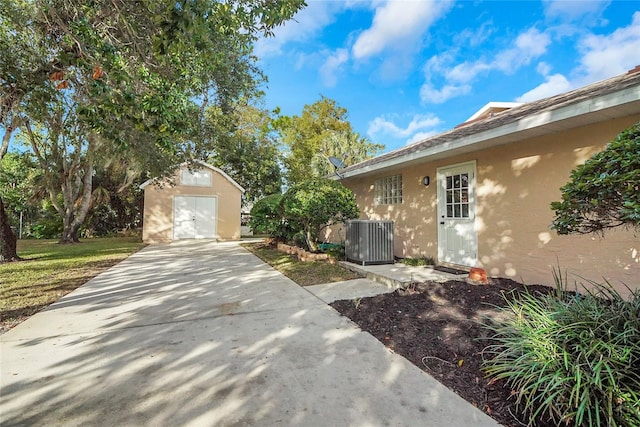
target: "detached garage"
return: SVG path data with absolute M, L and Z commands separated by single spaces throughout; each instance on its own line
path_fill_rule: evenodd
M 144 190 L 143 241 L 147 243 L 156 243 L 182 239 L 205 239 L 236 240 L 240 239 L 241 223 L 241 199 L 244 189 L 223 171 L 203 162 L 198 162 L 190 170 L 183 164 L 174 177 L 172 186 L 170 180 L 160 181 L 153 179 L 147 181 L 139 187 Z

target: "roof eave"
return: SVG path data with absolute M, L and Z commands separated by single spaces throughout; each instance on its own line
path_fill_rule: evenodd
M 632 86 L 619 91 L 603 95 L 551 110 L 543 111 L 497 127 L 445 143 L 430 147 L 418 152 L 410 153 L 384 161 L 349 171 L 341 172 L 342 179 L 369 174 L 407 164 L 445 158 L 464 153 L 514 142 L 533 137 L 594 123 L 613 118 L 625 116 L 640 112 L 640 86 Z

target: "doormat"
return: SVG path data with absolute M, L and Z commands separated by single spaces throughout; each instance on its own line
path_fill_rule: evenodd
M 435 270 L 439 271 L 456 275 L 467 275 L 470 273 L 467 271 L 444 266 L 435 266 L 434 269 Z

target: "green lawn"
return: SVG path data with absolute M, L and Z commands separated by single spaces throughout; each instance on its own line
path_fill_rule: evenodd
M 136 237 L 120 237 L 116 238 L 99 238 L 82 240 L 80 244 L 60 245 L 54 240 L 18 240 L 18 254 L 24 261 L 0 264 L 0 332 L 3 332 L 70 292 L 105 270 L 142 248 L 144 244 Z
M 241 245 L 250 251 L 267 263 L 295 282 L 302 286 L 307 286 L 348 280 L 362 277 L 348 270 L 338 264 L 331 264 L 324 262 L 302 262 L 293 256 L 285 254 L 270 246 L 260 243 L 254 243 Z

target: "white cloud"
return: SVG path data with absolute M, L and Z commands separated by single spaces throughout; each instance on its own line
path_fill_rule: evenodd
M 455 66 L 446 72 L 445 76 L 448 81 L 452 81 L 461 83 L 464 82 L 468 82 L 474 79 L 480 72 L 491 70 L 492 67 L 491 64 L 480 61 L 471 63 L 469 62 L 464 62 Z
M 485 22 L 478 28 L 474 30 L 466 29 L 458 33 L 454 38 L 454 43 L 457 45 L 467 45 L 471 47 L 475 47 L 478 46 L 487 40 L 494 33 L 493 24 L 492 22 Z
M 382 52 L 387 49 L 405 51 L 408 47 L 414 48 L 415 43 L 421 39 L 423 34 L 436 20 L 444 15 L 451 7 L 453 3 L 449 1 L 426 0 L 418 1 L 407 1 L 389 0 L 382 2 L 378 2 L 375 11 L 372 26 L 359 35 L 353 46 L 353 56 L 357 59 L 364 59 Z
M 437 89 L 427 82 L 420 88 L 420 97 L 423 102 L 438 103 L 443 103 L 450 99 L 467 94 L 471 91 L 471 86 L 466 84 L 458 86 L 454 85 L 445 85 L 441 88 Z
M 597 0 L 579 1 L 557 0 L 543 0 L 544 10 L 546 16 L 550 18 L 558 18 L 572 21 L 584 17 L 594 17 L 600 15 L 601 13 L 611 2 L 610 0 Z
M 582 77 L 579 83 L 586 84 L 624 73 L 640 63 L 640 12 L 635 12 L 632 19 L 632 23 L 628 27 L 619 28 L 610 35 L 597 35 L 591 34 L 582 39 L 579 45 L 579 49 L 583 55 L 581 59 L 581 64 L 577 71 Z
M 421 100 L 425 102 L 441 103 L 455 97 L 469 93 L 471 87 L 467 84 L 474 80 L 479 74 L 495 70 L 508 74 L 512 74 L 522 67 L 529 64 L 535 59 L 545 54 L 551 41 L 550 35 L 535 28 L 530 28 L 517 36 L 512 46 L 502 50 L 495 54 L 492 60 L 482 59 L 475 61 L 466 61 L 454 66 L 449 65 L 455 60 L 452 52 L 431 58 L 425 65 L 426 81 L 420 90 Z M 434 86 L 433 78 L 438 75 L 443 76 L 445 81 L 440 89 Z
M 506 73 L 512 73 L 524 65 L 528 64 L 534 59 L 546 53 L 548 46 L 551 42 L 549 35 L 541 32 L 535 28 L 531 28 L 517 36 L 514 46 L 498 52 L 491 61 L 481 60 L 473 62 L 464 62 L 459 64 L 445 72 L 445 76 L 448 81 L 453 81 L 461 83 L 465 83 L 471 81 L 480 73 L 493 70 L 499 70 Z
M 533 89 L 527 92 L 514 100 L 517 102 L 530 102 L 562 93 L 574 89 L 576 86 L 572 83 L 563 75 L 559 73 L 551 74 L 552 66 L 545 62 L 539 62 L 535 70 L 540 74 L 545 77 L 545 81 Z
M 349 52 L 345 49 L 340 48 L 328 56 L 323 65 L 320 67 L 319 72 L 325 86 L 330 87 L 336 86 L 337 78 L 337 72 L 339 72 L 342 66 L 349 58 Z
M 408 125 L 404 128 L 397 125 L 392 121 L 384 117 L 377 117 L 369 123 L 367 134 L 373 138 L 377 135 L 381 134 L 396 138 L 408 138 L 406 143 L 414 142 L 417 140 L 436 133 L 435 127 L 442 123 L 439 118 L 431 114 L 415 114 Z
M 536 68 L 536 71 L 540 74 L 544 76 L 548 76 L 551 72 L 552 68 L 548 63 L 544 62 L 539 62 Z
M 331 1 L 330 2 L 320 1 L 310 1 L 307 6 L 298 12 L 294 17 L 283 25 L 275 29 L 273 37 L 259 39 L 256 43 L 254 52 L 258 57 L 275 56 L 281 54 L 283 46 L 290 42 L 299 42 L 308 40 L 314 37 L 327 26 L 335 21 L 335 16 L 350 5 L 346 3 Z
M 443 74 L 447 69 L 451 63 L 455 61 L 455 51 L 450 50 L 433 56 L 425 63 L 424 68 L 424 72 L 428 80 L 434 76 Z
M 566 77 L 561 74 L 546 75 L 546 81 L 535 88 L 516 98 L 516 102 L 530 102 L 568 91 L 572 89 L 572 84 L 568 81 Z
M 549 35 L 541 32 L 535 28 L 531 28 L 517 37 L 514 47 L 498 53 L 490 65 L 490 68 L 500 70 L 506 73 L 512 73 L 522 66 L 527 65 L 533 60 L 546 53 L 548 46 L 551 42 Z
M 630 26 L 619 28 L 609 35 L 601 35 L 587 34 L 578 43 L 578 48 L 582 55 L 580 59 L 580 65 L 571 72 L 573 78 L 569 79 L 560 73 L 551 74 L 551 68 L 545 61 L 538 64 L 537 71 L 545 77 L 545 82 L 517 98 L 516 102 L 529 102 L 551 96 L 624 73 L 638 64 L 638 52 L 640 52 L 640 12 L 635 12 Z

